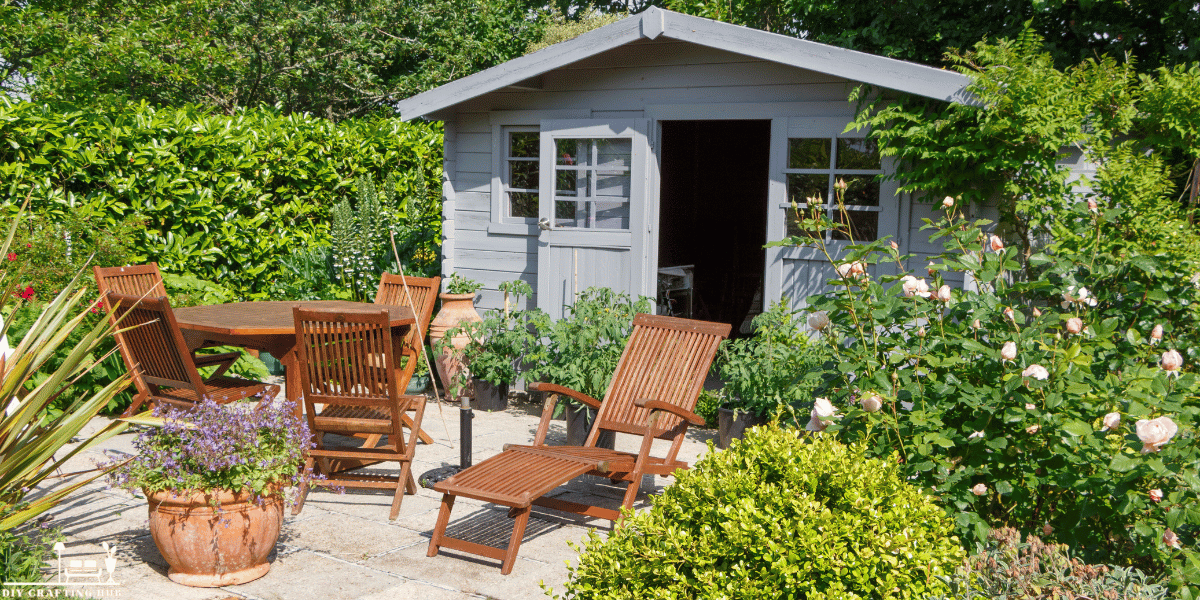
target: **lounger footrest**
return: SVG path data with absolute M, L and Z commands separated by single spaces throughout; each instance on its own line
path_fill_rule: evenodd
M 435 491 L 458 496 L 463 496 L 513 507 L 529 507 L 533 501 L 574 478 L 595 469 L 597 462 L 588 458 L 554 454 L 545 447 L 516 446 L 465 470 L 435 485 Z

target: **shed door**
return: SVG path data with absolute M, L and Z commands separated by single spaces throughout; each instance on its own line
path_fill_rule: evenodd
M 653 295 L 652 290 L 644 290 L 648 228 L 646 223 L 647 171 L 647 120 L 591 120 L 545 121 L 541 122 L 539 228 L 537 303 L 553 318 L 562 317 L 564 305 L 572 304 L 576 295 L 590 286 L 603 286 L 634 295 Z

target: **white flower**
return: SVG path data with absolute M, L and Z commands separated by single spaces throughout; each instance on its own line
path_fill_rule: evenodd
M 837 416 L 836 409 L 828 399 L 824 398 L 817 398 L 810 414 L 810 421 L 806 428 L 809 431 L 824 431 L 828 424 L 822 419 L 829 419 Z
M 1176 371 L 1182 366 L 1183 362 L 1182 356 L 1175 350 L 1168 350 L 1162 354 L 1161 362 L 1160 365 L 1162 369 L 1169 372 Z
M 1010 307 L 1006 307 L 1003 309 L 1003 313 L 1006 318 L 1015 322 L 1015 315 L 1014 310 Z
M 1041 317 L 1043 313 L 1036 307 L 1032 308 L 1032 313 L 1035 318 L 1040 317 Z
M 943 207 L 948 209 L 954 207 L 954 197 L 948 196 L 943 199 L 942 203 Z
M 988 490 L 986 485 L 982 483 L 977 483 L 969 490 L 977 496 L 981 496 L 987 494 Z
M 848 263 L 843 263 L 837 266 L 837 271 L 841 277 L 849 279 L 857 279 L 862 277 L 865 273 L 865 266 L 860 260 Z
M 936 294 L 936 299 L 942 302 L 950 302 L 952 298 L 951 289 L 949 285 L 942 285 L 938 290 Z
M 1158 452 L 1162 446 L 1168 443 L 1178 431 L 1178 427 L 1169 417 L 1164 416 L 1151 420 L 1138 420 L 1135 427 L 1137 436 L 1143 443 L 1142 453 Z
M 1163 498 L 1163 493 L 1161 489 L 1156 488 L 1149 491 L 1149 496 L 1152 501 L 1156 503 L 1160 502 Z
M 1032 410 L 1036 409 L 1036 405 L 1032 403 L 1025 403 L 1024 407 L 1026 411 L 1027 410 Z
M 867 412 L 878 412 L 882 407 L 882 398 L 877 394 L 873 394 L 863 398 L 861 402 L 863 410 Z
M 912 297 L 915 295 L 928 298 L 930 294 L 928 285 L 924 279 L 914 277 L 911 275 L 905 275 L 902 279 L 902 289 L 905 297 Z
M 1077 317 L 1072 317 L 1067 320 L 1066 325 L 1066 329 L 1068 333 L 1073 334 L 1078 334 L 1082 331 L 1083 323 L 1081 319 Z
M 985 436 L 983 431 L 976 431 L 966 437 L 968 440 L 973 439 L 981 439 Z
M 1015 343 L 1011 341 L 1009 341 L 1002 346 L 1001 353 L 1001 357 L 1003 360 L 1010 361 L 1015 359 L 1017 355 L 1017 347 Z
M 1040 427 L 1037 423 L 1029 426 L 1025 429 L 1026 433 L 1030 435 L 1035 434 L 1039 431 Z
M 1169 528 L 1165 530 L 1162 538 L 1164 543 L 1168 546 L 1174 548 L 1180 548 L 1181 546 L 1180 542 L 1176 534 Z
M 1161 324 L 1156 324 L 1152 330 L 1150 336 L 1150 340 L 1152 344 L 1156 344 L 1158 342 L 1163 338 L 1164 333 L 1163 328 Z
M 826 312 L 824 311 L 818 311 L 811 314 L 808 318 L 808 324 L 811 329 L 819 331 L 824 329 L 829 326 L 830 321 Z
M 981 323 L 979 319 L 975 319 L 972 323 L 971 326 L 972 328 L 977 330 L 981 328 Z
M 1025 369 L 1022 373 L 1022 377 L 1031 377 L 1038 380 L 1045 380 L 1049 377 L 1049 373 L 1043 366 L 1036 364 L 1032 364 Z
M 1098 206 L 1097 202 L 1093 199 L 1088 198 L 1087 202 L 1087 206 L 1089 211 L 1094 213 L 1098 212 Z
M 1004 250 L 1004 245 L 1002 241 L 999 237 L 995 235 L 991 235 L 989 239 L 989 245 L 990 249 L 994 252 L 999 253 Z
M 1114 412 L 1110 412 L 1104 416 L 1101 431 L 1106 431 L 1111 429 L 1115 429 L 1120 425 L 1121 419 L 1120 413 Z

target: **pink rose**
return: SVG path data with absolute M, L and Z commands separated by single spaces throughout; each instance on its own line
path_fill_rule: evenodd
M 1098 206 L 1097 202 L 1093 199 L 1088 198 L 1087 202 L 1087 206 L 1089 211 L 1094 213 L 1098 211 Z
M 1069 334 L 1078 334 L 1082 331 L 1083 323 L 1081 319 L 1077 317 L 1073 317 L 1068 319 L 1066 323 L 1066 328 Z
M 1162 538 L 1164 543 L 1169 547 L 1174 548 L 1180 548 L 1181 546 L 1180 542 L 1176 534 L 1169 528 L 1165 530 Z
M 1120 425 L 1121 419 L 1121 415 L 1116 412 L 1110 412 L 1104 416 L 1101 431 L 1106 431 L 1111 429 L 1115 429 Z
M 1005 246 L 1002 241 L 999 237 L 995 235 L 991 235 L 989 239 L 989 246 L 992 251 L 997 253 L 1002 252 Z
M 954 207 L 954 198 L 949 196 L 948 196 L 943 199 L 942 203 L 943 207 L 948 209 Z
M 824 311 L 816 311 L 809 316 L 807 321 L 810 328 L 819 331 L 824 329 L 829 326 L 830 321 L 826 312 Z
M 977 483 L 972 487 L 970 491 L 977 496 L 981 496 L 987 494 L 988 490 L 986 485 L 982 483 Z
M 1001 353 L 1001 358 L 1006 361 L 1011 361 L 1015 359 L 1017 355 L 1017 347 L 1015 343 L 1011 341 L 1009 341 L 1002 346 Z
M 928 298 L 930 294 L 928 285 L 924 279 L 914 277 L 911 275 L 905 275 L 902 279 L 902 289 L 905 297 L 912 297 L 915 295 Z
M 880 410 L 882 406 L 882 398 L 876 394 L 872 394 L 862 399 L 861 403 L 864 411 L 869 412 L 876 412 Z
M 1043 366 L 1036 364 L 1032 364 L 1022 372 L 1022 377 L 1031 377 L 1038 380 L 1044 380 L 1048 379 L 1049 373 Z
M 1014 310 L 1010 307 L 1006 307 L 1003 309 L 1003 313 L 1006 318 L 1015 322 L 1015 314 Z
M 1163 328 L 1161 324 L 1156 324 L 1152 330 L 1150 336 L 1151 343 L 1156 343 L 1162 339 L 1164 334 Z
M 1036 307 L 1032 308 L 1032 313 L 1035 318 L 1040 317 L 1041 317 L 1043 313 Z
M 946 285 L 942 285 L 938 290 L 936 294 L 936 299 L 942 302 L 950 302 L 952 298 L 951 290 L 950 286 Z
M 1025 429 L 1026 433 L 1031 435 L 1036 434 L 1040 429 L 1040 425 L 1034 424 L 1029 426 Z
M 1170 372 L 1177 371 L 1182 366 L 1183 362 L 1182 356 L 1175 350 L 1168 350 L 1162 354 L 1161 362 L 1160 365 L 1163 370 Z
M 1032 403 L 1025 403 L 1024 407 L 1026 411 L 1027 410 L 1032 410 L 1036 409 L 1036 405 Z
M 836 409 L 828 399 L 824 398 L 817 398 L 810 414 L 810 421 L 806 428 L 809 431 L 824 431 L 827 426 L 826 419 L 830 419 L 836 416 Z
M 1158 503 L 1163 499 L 1163 493 L 1160 489 L 1156 488 L 1149 491 L 1149 497 L 1153 502 Z
M 1151 420 L 1138 420 L 1135 427 L 1137 436 L 1143 443 L 1142 453 L 1158 452 L 1162 446 L 1168 443 L 1178 431 L 1178 427 L 1169 417 L 1164 416 Z

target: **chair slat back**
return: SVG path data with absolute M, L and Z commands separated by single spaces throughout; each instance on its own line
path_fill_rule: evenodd
M 412 306 L 417 324 L 422 334 L 427 334 L 428 325 L 431 319 L 440 286 L 441 276 L 436 276 L 431 278 L 405 277 L 385 272 L 381 277 L 379 288 L 374 303 L 410 307 L 408 297 L 411 296 Z M 407 348 L 416 348 L 417 327 L 413 327 L 404 341 Z M 407 282 L 408 294 L 405 293 L 404 282 Z
M 635 316 L 633 332 L 622 354 L 597 417 L 597 422 L 585 445 L 594 445 L 601 429 L 633 433 L 642 433 L 650 410 L 633 405 L 635 400 L 645 398 L 666 402 L 693 411 L 713 359 L 721 341 L 730 335 L 731 325 L 669 317 L 639 314 Z M 665 413 L 660 418 L 654 435 L 659 437 L 682 422 L 679 417 Z
M 146 296 L 166 297 L 167 293 L 157 263 L 153 262 L 147 264 L 117 267 L 92 267 L 101 296 L 110 291 L 137 297 Z
M 115 337 L 132 363 L 126 366 L 140 375 L 144 382 L 153 386 L 192 389 L 200 396 L 204 395 L 205 389 L 176 321 L 167 298 L 126 294 L 109 291 L 105 296 L 105 302 L 118 328 Z
M 393 345 L 388 311 L 337 311 L 304 309 L 297 306 L 293 310 L 299 358 L 301 391 L 310 416 L 317 414 L 314 404 L 365 405 L 379 405 L 381 400 L 398 397 L 394 364 Z

